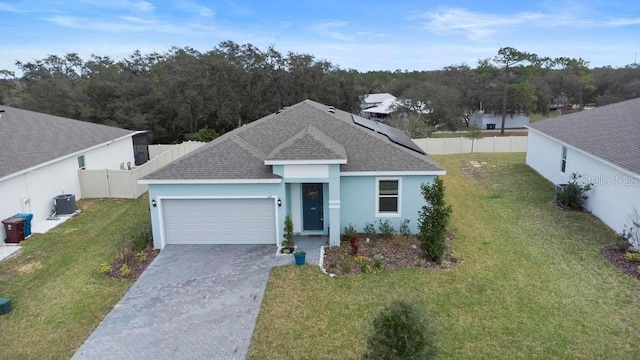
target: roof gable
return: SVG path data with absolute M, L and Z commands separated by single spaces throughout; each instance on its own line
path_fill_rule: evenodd
M 314 125 L 310 125 L 285 142 L 275 148 L 264 160 L 347 160 L 347 155 L 343 146 L 318 129 Z
M 613 164 L 621 168 L 636 174 L 640 174 L 640 113 L 640 98 L 638 98 L 592 109 L 531 123 L 528 127 Z
M 347 160 L 339 166 L 342 172 L 418 172 L 443 170 L 431 157 L 406 148 L 390 141 L 388 137 L 353 123 L 352 114 L 309 100 L 305 100 L 277 113 L 269 115 L 223 135 L 190 154 L 145 177 L 144 180 L 232 179 L 250 179 L 273 178 L 271 166 L 265 165 L 264 160 Z
M 76 120 L 4 106 L 4 112 L 0 113 L 0 151 L 3 155 L 0 159 L 0 178 L 10 175 L 71 154 L 129 135 L 134 135 L 134 131 Z

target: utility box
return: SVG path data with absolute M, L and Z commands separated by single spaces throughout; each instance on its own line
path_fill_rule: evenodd
M 0 315 L 3 315 L 8 313 L 11 312 L 12 309 L 11 300 L 7 298 L 0 298 Z
M 25 221 L 27 221 L 23 218 L 18 218 L 12 217 L 6 219 L 2 221 L 3 225 L 4 225 L 7 238 L 5 240 L 6 243 L 19 243 L 25 239 L 24 231 Z

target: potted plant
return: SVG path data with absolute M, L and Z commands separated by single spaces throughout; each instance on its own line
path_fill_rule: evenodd
M 304 265 L 306 261 L 306 252 L 304 251 L 296 251 L 294 254 L 296 265 Z
M 282 247 L 281 252 L 286 254 L 290 254 L 294 252 L 295 248 L 295 244 L 293 234 L 293 223 L 290 216 L 286 214 L 284 225 L 284 239 L 282 242 Z

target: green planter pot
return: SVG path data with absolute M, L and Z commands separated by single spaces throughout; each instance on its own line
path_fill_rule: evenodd
M 297 251 L 299 252 L 295 252 L 294 255 L 296 265 L 304 265 L 306 261 L 306 252 L 302 251 Z

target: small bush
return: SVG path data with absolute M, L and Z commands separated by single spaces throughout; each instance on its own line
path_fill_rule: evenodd
M 626 252 L 625 255 L 625 257 L 628 262 L 640 262 L 640 253 L 634 252 Z
M 132 245 L 133 250 L 137 252 L 143 250 L 151 243 L 152 237 L 152 232 L 150 226 L 146 226 L 139 230 L 138 228 L 130 230 L 129 235 L 131 239 Z
M 119 272 L 121 277 L 128 277 L 130 276 L 132 272 L 130 268 L 127 264 L 123 264 L 120 268 Z
M 409 238 L 412 234 L 409 225 L 410 220 L 408 219 L 403 219 L 400 225 L 399 230 L 399 234 L 404 237 L 407 238 Z
M 364 228 L 363 227 L 363 232 L 367 237 L 371 238 L 375 237 L 376 233 L 374 225 L 370 223 L 366 222 Z
M 380 234 L 385 237 L 390 237 L 395 234 L 395 229 L 391 224 L 391 223 L 387 218 L 383 223 L 382 219 L 378 219 L 379 223 L 378 227 Z
M 436 355 L 434 343 L 434 334 L 422 312 L 417 308 L 404 301 L 395 300 L 372 320 L 370 333 L 367 339 L 367 351 L 363 359 L 433 359 Z
M 347 226 L 345 226 L 344 231 L 344 237 L 348 239 L 353 236 L 356 236 L 357 233 L 354 226 L 351 223 Z
M 136 261 L 139 263 L 143 263 L 147 261 L 147 253 L 144 251 L 140 251 L 136 253 Z
M 373 269 L 377 271 L 383 270 L 383 264 L 381 260 L 377 259 L 378 260 L 375 260 L 373 265 Z
M 591 188 L 593 184 L 585 182 L 580 174 L 576 173 L 572 173 L 569 181 L 564 189 L 558 193 L 558 201 L 560 205 L 576 210 L 582 209 L 583 204 L 589 198 L 586 194 Z
M 101 263 L 100 264 L 98 268 L 99 273 L 107 275 L 109 275 L 112 273 L 112 269 L 111 265 L 107 262 L 106 261 Z
M 331 263 L 330 261 L 329 267 L 332 268 L 336 268 L 338 265 L 337 261 L 332 261 Z
M 361 272 L 365 274 L 372 273 L 372 269 L 370 265 L 367 263 L 361 263 L 360 266 Z

